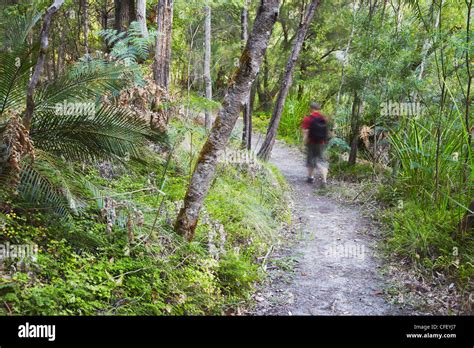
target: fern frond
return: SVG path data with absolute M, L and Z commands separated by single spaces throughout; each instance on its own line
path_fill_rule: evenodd
M 101 106 L 93 116 L 87 115 L 68 115 L 58 116 L 54 112 L 44 113 L 34 119 L 30 133 L 36 147 L 48 152 L 58 154 L 68 160 L 80 160 L 111 159 L 132 156 L 139 156 L 139 148 L 144 145 L 146 140 L 159 140 L 159 134 L 153 132 L 144 120 L 134 117 L 129 110 L 108 106 Z
M 34 3 L 25 13 L 12 16 L 2 16 L 0 24 L 0 39 L 3 47 L 8 47 L 13 50 L 19 47 L 24 46 L 28 35 L 41 17 L 41 13 L 37 12 L 36 3 Z
M 22 108 L 25 100 L 26 90 L 30 74 L 30 69 L 34 66 L 35 54 L 31 53 L 37 51 L 37 46 L 36 44 L 30 47 L 26 46 L 17 47 L 8 52 L 0 52 L 0 121 L 2 118 L 2 114 L 9 109 L 18 109 Z
M 35 102 L 36 104 L 35 113 L 40 113 L 45 110 L 52 109 L 57 103 L 61 103 L 65 100 L 95 100 L 101 96 L 117 93 L 128 85 L 132 83 L 132 75 L 137 68 L 131 67 L 119 66 L 102 61 L 78 62 L 67 74 L 59 78 L 53 82 L 38 89 L 35 95 Z
M 63 175 L 65 169 L 61 167 L 61 170 L 43 156 L 39 156 L 34 163 L 29 163 L 26 159 L 22 169 L 21 178 L 17 190 L 21 198 L 19 206 L 25 208 L 43 209 L 54 212 L 64 218 L 68 218 L 71 213 L 78 214 L 83 205 L 72 193 L 70 187 L 71 179 L 67 180 Z
M 135 64 L 138 60 L 147 58 L 151 47 L 152 47 L 156 33 L 154 32 L 147 38 L 143 38 L 139 23 L 135 21 L 130 24 L 127 32 L 117 32 L 117 30 L 108 29 L 100 31 L 99 35 L 103 37 L 108 46 L 113 46 L 112 50 L 110 54 L 113 57 L 117 60 L 122 61 L 127 64 Z

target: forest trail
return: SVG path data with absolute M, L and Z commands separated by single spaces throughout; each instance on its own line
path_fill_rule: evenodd
M 380 274 L 381 261 L 376 252 L 377 230 L 372 227 L 370 221 L 361 215 L 357 208 L 337 202 L 314 191 L 319 187 L 319 183 L 309 184 L 305 181 L 304 155 L 297 148 L 290 148 L 277 141 L 272 153 L 271 162 L 278 167 L 292 188 L 296 214 L 301 220 L 301 226 L 298 232 L 299 238 L 297 245 L 291 249 L 289 257 L 296 261 L 293 274 L 287 279 L 274 279 L 268 287 L 261 290 L 255 297 L 258 302 L 253 314 L 262 315 L 392 315 L 401 314 L 400 309 L 386 302 L 382 296 L 385 285 L 384 279 Z M 329 182 L 329 186 L 337 183 Z

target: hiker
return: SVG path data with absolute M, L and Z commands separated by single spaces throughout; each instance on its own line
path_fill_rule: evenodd
M 325 159 L 325 155 L 324 151 L 328 141 L 328 129 L 326 117 L 321 112 L 321 108 L 318 103 L 312 102 L 310 105 L 311 114 L 303 119 L 302 126 L 304 144 L 306 145 L 307 158 L 306 163 L 308 174 L 307 182 L 312 183 L 315 181 L 314 172 L 316 168 L 319 170 L 322 176 L 322 186 L 325 187 L 327 183 L 327 178 L 329 166 L 328 162 Z

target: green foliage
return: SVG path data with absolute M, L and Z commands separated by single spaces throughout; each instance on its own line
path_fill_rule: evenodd
M 143 152 L 143 161 L 127 161 L 115 170 L 121 175 L 102 177 L 95 165 L 77 166 L 87 184 L 70 189 L 87 198 L 89 190 L 95 198 L 83 200 L 82 214 L 74 216 L 67 221 L 49 221 L 50 212 L 46 211 L 44 215 L 35 214 L 28 218 L 14 214 L 0 216 L 6 223 L 6 228 L 0 230 L 0 237 L 19 243 L 31 241 L 39 245 L 39 253 L 36 261 L 29 265 L 36 276 L 30 277 L 21 270 L 14 271 L 11 278 L 0 278 L 0 300 L 7 303 L 9 307 L 2 307 L 1 313 L 33 315 L 190 315 L 221 314 L 230 307 L 238 306 L 251 296 L 255 284 L 266 275 L 258 262 L 268 251 L 271 244 L 280 243 L 276 233 L 282 222 L 288 223 L 290 214 L 284 196 L 286 190 L 284 180 L 275 168 L 264 166 L 259 169 L 240 164 L 222 164 L 219 168 L 219 175 L 207 199 L 195 240 L 191 243 L 185 242 L 172 231 L 172 223 L 176 215 L 176 203 L 182 199 L 187 185 L 188 169 L 182 158 L 187 151 L 182 138 L 175 136 L 181 132 L 182 124 L 175 122 L 170 132 L 171 142 L 178 140 L 179 144 L 165 173 L 166 158 L 149 150 Z M 124 224 L 115 223 L 109 233 L 103 212 L 105 197 L 114 199 L 127 218 L 127 212 L 142 211 L 144 218 L 143 226 L 133 225 L 134 242 L 129 242 L 126 219 Z M 199 149 L 204 139 L 193 126 L 188 125 L 188 132 L 194 130 L 195 151 Z M 211 233 L 218 234 L 214 239 L 219 251 L 214 255 L 209 247 Z M 219 229 L 214 229 L 217 223 L 225 233 L 225 241 L 220 249 Z M 148 187 L 160 187 L 167 194 L 163 197 L 154 191 L 142 190 Z M 161 214 L 155 214 L 164 197 Z
M 110 54 L 113 60 L 117 60 L 122 62 L 127 66 L 135 64 L 140 60 L 146 60 L 152 47 L 155 43 L 157 34 L 156 30 L 150 30 L 148 38 L 143 37 L 140 26 L 138 22 L 131 22 L 127 31 L 119 32 L 114 29 L 106 29 L 99 32 L 99 36 L 103 37 L 108 46 L 112 47 Z
M 350 165 L 345 161 L 336 161 L 338 162 L 331 163 L 330 176 L 342 180 L 352 182 L 361 182 L 370 179 L 371 175 L 373 174 L 373 170 L 371 164 L 362 164 L 358 163 L 355 165 Z
M 242 300 L 243 297 L 248 296 L 250 290 L 252 290 L 255 282 L 258 278 L 258 274 L 259 270 L 258 265 L 252 264 L 250 260 L 248 260 L 236 253 L 230 252 L 219 262 L 218 277 L 225 293 L 232 294 L 238 299 Z
M 473 249 L 474 245 L 472 240 L 458 242 L 452 239 L 452 233 L 457 227 L 455 223 L 457 216 L 455 212 L 448 210 L 441 210 L 434 206 L 427 206 L 419 201 L 408 201 L 398 200 L 399 205 L 386 211 L 384 219 L 393 226 L 393 230 L 388 236 L 387 245 L 387 251 L 406 258 L 427 269 L 445 272 L 450 276 L 460 280 L 465 284 L 474 274 L 473 262 L 474 258 Z
M 116 159 L 121 160 L 127 157 L 139 157 L 141 149 L 147 141 L 164 142 L 164 136 L 150 129 L 149 124 L 143 119 L 135 117 L 130 110 L 117 107 L 108 99 L 134 82 L 136 68 L 127 67 L 99 60 L 87 60 L 76 63 L 61 76 L 51 82 L 41 84 L 35 94 L 35 107 L 30 132 L 30 136 L 34 143 L 37 159 L 33 162 L 27 158 L 23 158 L 19 185 L 17 189 L 22 199 L 31 207 L 49 208 L 63 216 L 67 216 L 71 212 L 76 214 L 79 207 L 78 200 L 69 188 L 71 184 L 67 176 L 61 169 L 64 165 L 64 161 Z M 31 67 L 34 65 L 37 42 L 31 47 L 21 43 L 0 54 L 0 135 L 10 120 L 9 111 L 17 111 L 23 107 Z M 3 175 L 0 180 L 5 185 L 8 181 L 8 176 Z M 133 32 L 129 37 L 130 43 L 138 45 L 134 40 Z M 34 24 L 22 26 L 27 30 L 31 30 Z M 34 16 L 30 17 L 30 22 L 38 19 Z M 51 160 L 55 156 L 62 160 Z

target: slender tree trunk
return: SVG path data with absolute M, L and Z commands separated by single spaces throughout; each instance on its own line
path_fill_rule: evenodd
M 190 21 L 189 28 L 190 41 L 189 46 L 189 53 L 187 65 L 187 76 L 186 80 L 187 84 L 187 98 L 186 115 L 186 119 L 189 115 L 190 109 L 191 88 L 194 81 L 191 80 L 191 71 L 193 52 L 194 44 L 194 40 L 199 28 L 199 24 L 193 29 L 192 21 L 191 23 Z
M 57 67 L 56 71 L 55 78 L 62 72 L 65 66 L 66 46 L 66 36 L 65 38 L 66 32 L 66 28 L 62 25 L 60 36 L 60 41 L 58 50 Z M 54 44 L 54 39 L 53 41 L 53 46 Z
M 304 58 L 306 52 L 308 52 L 308 47 L 305 41 L 302 48 L 303 56 L 300 60 L 299 68 L 300 72 L 300 80 L 305 80 L 307 71 L 307 64 Z M 303 99 L 304 91 L 304 85 L 305 84 L 301 83 L 298 86 L 298 90 L 297 95 L 299 100 Z
M 139 23 L 143 38 L 148 38 L 149 36 L 146 19 L 146 0 L 137 0 L 137 6 L 136 4 L 137 9 L 136 14 L 137 20 Z
M 338 110 L 340 103 L 340 99 L 342 91 L 342 88 L 344 84 L 345 80 L 346 66 L 349 60 L 349 53 L 355 31 L 356 26 L 355 25 L 356 14 L 357 12 L 356 5 L 356 1 L 354 1 L 353 6 L 352 20 L 351 31 L 344 53 L 344 57 L 343 58 L 341 74 L 341 80 L 337 94 L 336 101 L 336 111 Z
M 85 53 L 89 55 L 89 43 L 88 39 L 89 31 L 88 10 L 88 0 L 81 0 L 82 16 L 83 25 L 84 41 Z
M 291 55 L 287 63 L 284 80 L 278 95 L 277 101 L 270 122 L 265 139 L 258 153 L 258 157 L 264 160 L 268 160 L 275 142 L 278 128 L 286 99 L 287 96 L 292 83 L 293 75 L 297 61 L 299 55 L 305 38 L 311 22 L 314 16 L 316 9 L 319 4 L 319 0 L 313 0 L 309 5 L 304 19 L 301 23 L 299 27 Z
M 157 35 L 155 52 L 154 65 L 153 69 L 155 82 L 167 91 L 169 88 L 170 70 L 171 50 L 173 9 L 173 0 L 159 0 L 157 7 L 157 15 L 158 35 Z
M 64 2 L 64 0 L 55 0 L 53 4 L 48 8 L 45 15 L 44 15 L 42 27 L 40 33 L 40 50 L 36 65 L 28 85 L 26 99 L 26 110 L 22 122 L 28 132 L 30 129 L 35 105 L 33 97 L 34 93 L 36 87 L 43 69 L 45 60 L 46 52 L 48 48 L 49 44 L 48 36 L 51 23 L 52 16 L 57 12 Z
M 56 79 L 58 75 L 58 68 L 56 56 L 56 49 L 55 40 L 52 40 L 51 59 L 52 57 L 52 68 L 53 78 Z M 58 53 L 58 60 L 59 58 L 59 51 Z
M 269 86 L 269 66 L 267 57 L 265 55 L 263 63 L 263 71 L 260 75 L 256 83 L 257 85 L 257 91 L 259 102 L 259 110 L 266 112 L 266 113 L 271 111 L 273 96 L 270 91 Z
M 100 11 L 101 25 L 102 29 L 104 30 L 108 29 L 108 7 L 107 9 L 108 4 L 108 0 L 107 0 L 102 3 L 102 7 Z
M 204 73 L 205 91 L 206 99 L 212 102 L 212 84 L 210 68 L 211 60 L 211 10 L 210 6 L 205 6 L 205 46 L 204 69 Z M 205 115 L 205 127 L 208 131 L 211 127 L 211 115 L 210 111 L 206 108 Z
M 251 119 L 251 113 L 249 98 L 250 100 L 250 95 L 249 95 L 243 106 L 242 111 L 243 121 L 242 142 L 241 144 L 242 148 L 246 149 L 250 149 L 251 147 L 250 140 L 251 136 L 250 131 L 251 133 L 251 125 L 250 127 Z
M 425 41 L 423 45 L 422 52 L 422 59 L 418 76 L 418 80 L 422 80 L 424 75 L 424 73 L 429 51 L 431 48 L 433 43 L 432 38 L 428 37 Z M 439 27 L 441 11 L 439 11 L 437 15 L 435 24 L 434 29 L 435 31 Z M 434 5 L 434 3 L 432 3 L 432 8 Z
M 162 74 L 163 70 L 164 51 L 165 37 L 165 0 L 159 0 L 156 8 L 157 18 L 157 33 L 155 48 L 155 53 L 153 70 L 154 78 L 155 82 L 160 86 L 164 86 L 163 78 Z
M 255 81 L 252 85 L 250 94 L 248 112 L 248 123 L 247 127 L 248 127 L 247 131 L 248 135 L 247 144 L 247 150 L 251 151 L 252 145 L 252 137 L 253 127 L 252 118 L 256 93 L 256 85 Z
M 280 0 L 261 0 L 255 21 L 252 33 L 241 56 L 239 67 L 225 97 L 221 108 L 208 138 L 201 151 L 184 200 L 184 205 L 178 215 L 175 225 L 176 232 L 184 237 L 189 241 L 193 239 L 200 211 L 213 179 L 218 156 L 225 148 L 239 115 L 242 105 L 245 101 L 252 83 L 258 71 L 267 47 L 273 27 L 278 15 Z
M 354 95 L 352 107 L 351 128 L 351 133 L 350 152 L 348 162 L 351 165 L 355 165 L 357 156 L 359 140 L 359 127 L 360 105 L 360 100 L 357 91 L 354 91 Z
M 242 148 L 248 149 L 251 147 L 250 142 L 250 125 L 251 119 L 250 99 L 250 95 L 245 103 L 244 103 L 242 111 L 243 117 L 243 123 L 242 144 Z M 247 0 L 241 11 L 241 41 L 242 51 L 244 50 L 246 43 L 248 39 L 248 2 Z
M 446 75 L 447 77 L 446 68 L 444 54 L 444 48 L 442 45 L 440 48 L 440 67 L 438 63 L 436 64 L 440 86 L 441 93 L 440 98 L 440 103 L 439 112 L 436 124 L 436 141 L 435 164 L 435 174 L 434 178 L 435 182 L 435 199 L 437 200 L 439 197 L 440 169 L 440 153 L 442 145 L 442 136 L 441 121 L 444 114 L 445 107 L 446 101 L 448 94 L 446 83 Z M 440 0 L 439 7 L 439 20 L 438 31 L 439 37 L 441 37 L 443 28 L 442 23 L 442 15 L 443 1 L 445 0 Z M 435 59 L 438 60 L 438 56 L 435 51 Z
M 471 111 L 470 107 L 472 102 L 471 92 L 471 88 L 473 77 L 471 69 L 471 58 L 468 47 L 469 49 L 471 42 L 471 21 L 473 0 L 466 1 L 467 10 L 466 29 L 466 50 L 465 55 L 467 75 L 468 76 L 465 105 L 465 125 L 467 133 L 467 145 L 468 145 L 464 161 L 465 167 L 463 178 L 465 183 L 470 176 L 470 171 L 469 160 L 471 155 L 472 147 L 472 134 L 470 122 L 470 117 Z M 472 187 L 471 192 L 472 194 Z

